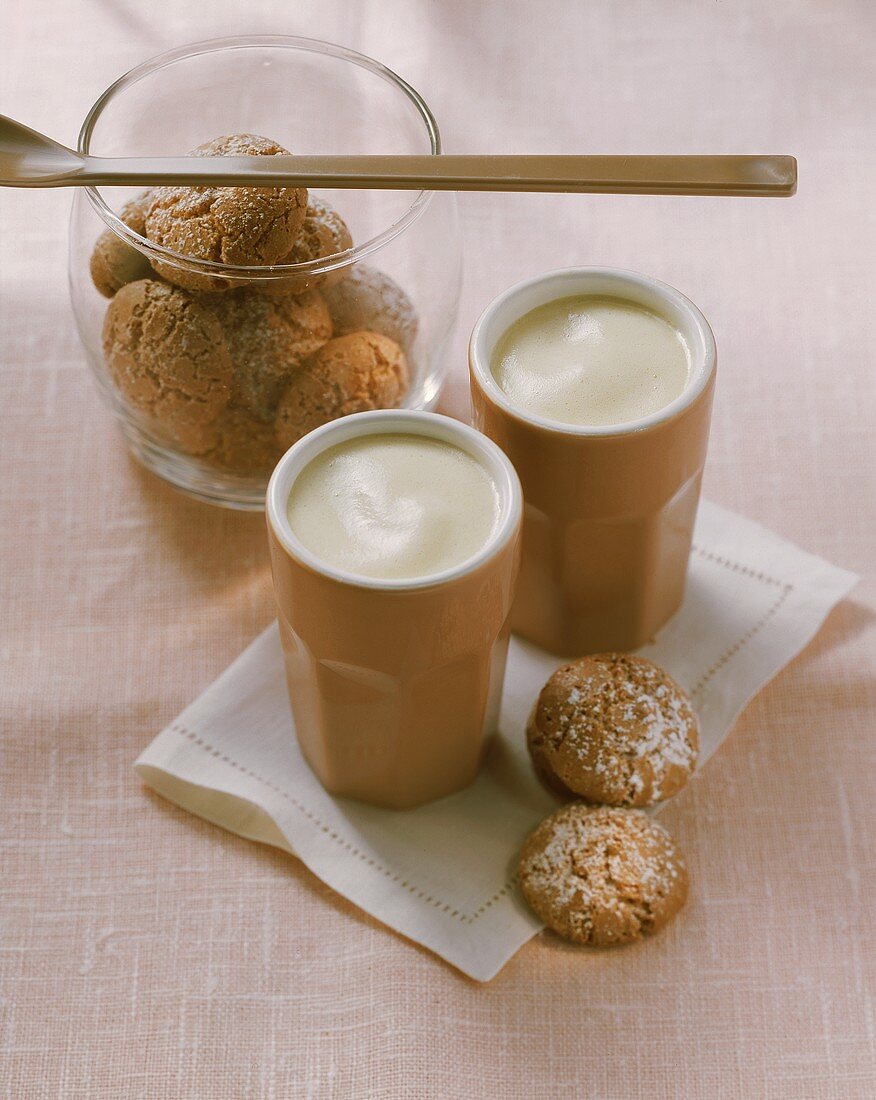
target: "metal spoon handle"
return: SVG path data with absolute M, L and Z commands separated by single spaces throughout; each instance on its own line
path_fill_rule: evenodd
M 637 155 L 441 155 L 437 156 L 367 155 L 291 155 L 284 156 L 133 158 L 115 159 L 79 156 L 75 168 L 34 178 L 0 176 L 0 186 L 92 186 L 173 184 L 238 186 L 245 185 L 421 190 L 610 193 L 743 196 L 790 196 L 796 191 L 796 159 L 785 155 Z

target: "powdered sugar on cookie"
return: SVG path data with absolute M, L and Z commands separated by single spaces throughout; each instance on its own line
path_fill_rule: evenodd
M 694 770 L 698 753 L 698 723 L 687 695 L 665 672 L 648 660 L 623 654 L 604 654 L 580 659 L 557 670 L 542 690 L 528 733 L 529 746 L 539 775 L 549 772 L 556 781 L 550 785 L 593 802 L 639 807 L 666 799 L 682 787 Z
M 658 931 L 687 900 L 688 880 L 684 859 L 671 836 L 647 815 L 640 811 L 573 803 L 558 810 L 537 828 L 524 845 L 519 862 L 520 885 L 527 901 L 542 920 L 561 935 L 576 942 L 604 946 L 624 943 Z

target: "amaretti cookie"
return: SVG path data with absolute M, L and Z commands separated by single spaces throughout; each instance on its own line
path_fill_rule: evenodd
M 332 326 L 327 307 L 318 291 L 310 291 L 296 297 L 270 298 L 248 288 L 203 300 L 216 315 L 222 325 L 233 365 L 234 400 L 254 416 L 265 421 L 273 421 L 280 394 L 302 362 L 326 343 L 332 337 Z
M 688 877 L 684 858 L 669 833 L 642 811 L 573 803 L 559 809 L 538 826 L 525 843 L 519 858 L 519 881 L 523 895 L 538 917 L 558 934 L 581 945 L 610 946 L 623 944 L 657 932 L 683 907 L 688 895 Z
M 106 229 L 97 239 L 90 260 L 90 273 L 96 289 L 105 297 L 110 298 L 123 286 L 129 283 L 152 275 L 152 268 L 147 257 L 120 237 L 110 229 Z M 125 204 L 119 214 L 120 220 L 138 236 L 145 236 L 145 224 L 146 214 L 151 198 L 151 191 L 146 191 Z
M 320 424 L 352 412 L 399 406 L 410 384 L 410 352 L 417 330 L 417 315 L 408 297 L 387 275 L 362 265 L 344 266 L 333 271 L 272 278 L 279 266 L 300 267 L 348 252 L 354 244 L 347 223 L 329 203 L 299 187 L 205 186 L 155 187 L 125 205 L 119 217 L 150 245 L 147 257 L 108 230 L 96 242 L 89 265 L 97 291 L 111 299 L 103 326 L 103 349 L 108 370 L 133 419 L 154 438 L 207 465 L 243 477 L 267 474 L 287 446 Z M 268 137 L 242 132 L 217 138 L 193 149 L 191 156 L 285 155 L 289 151 Z M 233 268 L 262 268 L 261 272 L 211 271 L 208 264 Z M 331 310 L 322 292 L 334 294 Z M 336 293 L 349 281 L 349 293 Z
M 398 406 L 409 385 L 408 364 L 404 353 L 396 342 L 378 333 L 363 331 L 332 339 L 325 344 L 297 370 L 279 400 L 275 422 L 276 439 L 285 448 L 318 426 L 338 417 L 357 412 Z
M 352 248 L 352 237 L 346 224 L 337 212 L 325 201 L 311 194 L 308 204 L 306 216 L 297 240 L 288 254 L 277 261 L 279 265 L 303 264 L 327 258 Z M 261 291 L 271 296 L 280 295 L 295 295 L 317 287 L 324 290 L 345 278 L 349 268 L 339 268 L 326 273 L 289 276 L 274 280 L 261 281 L 254 284 Z
M 151 279 L 129 283 L 118 291 L 107 308 L 102 336 L 105 361 L 123 399 L 163 435 L 170 437 L 185 449 L 200 448 L 205 426 L 214 421 L 231 396 L 232 362 L 221 324 L 213 313 L 180 288 Z
M 153 189 L 146 217 L 146 234 L 150 241 L 189 258 L 237 266 L 273 265 L 291 250 L 303 225 L 307 207 L 307 189 L 290 187 L 166 186 Z M 249 133 L 221 137 L 197 147 L 190 156 L 283 155 L 289 151 L 269 139 Z M 171 282 L 188 289 L 218 291 L 230 289 L 232 281 L 223 277 L 207 275 L 153 259 L 154 268 Z
M 336 285 L 323 288 L 333 323 L 335 335 L 340 336 L 361 330 L 376 332 L 393 339 L 410 357 L 418 326 L 417 313 L 410 299 L 397 283 L 381 271 L 363 264 L 353 265 L 343 280 Z
M 276 440 L 272 424 L 259 419 L 233 401 L 220 411 L 217 418 L 205 429 L 198 450 L 198 458 L 206 464 L 221 470 L 242 476 L 268 475 L 284 452 Z
M 684 786 L 696 766 L 699 744 L 698 723 L 688 696 L 661 668 L 646 659 L 624 654 L 602 654 L 579 659 L 556 670 L 542 690 L 528 724 L 527 739 L 536 773 L 558 793 L 592 802 L 641 808 L 668 798 Z

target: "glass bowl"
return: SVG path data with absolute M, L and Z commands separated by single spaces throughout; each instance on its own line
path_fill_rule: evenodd
M 445 350 L 457 316 L 462 262 L 454 193 L 323 189 L 308 196 L 308 218 L 321 199 L 339 214 L 343 224 L 309 252 L 298 249 L 259 265 L 185 255 L 146 230 L 141 192 L 123 188 L 83 188 L 76 191 L 71 218 L 69 264 L 72 303 L 81 339 L 94 375 L 134 454 L 149 469 L 189 494 L 228 507 L 261 510 L 271 468 L 294 438 L 330 418 L 372 407 L 430 408 L 436 403 L 446 371 Z M 224 134 L 259 134 L 296 153 L 440 153 L 436 121 L 420 95 L 392 71 L 364 55 L 325 42 L 285 36 L 259 36 L 202 42 L 165 53 L 126 73 L 97 100 L 83 123 L 78 149 L 107 157 L 183 154 Z

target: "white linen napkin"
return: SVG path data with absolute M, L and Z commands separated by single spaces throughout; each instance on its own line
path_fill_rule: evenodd
M 429 948 L 475 980 L 488 981 L 542 925 L 523 904 L 515 883 L 516 853 L 527 834 L 557 803 L 534 778 L 525 747 L 525 721 L 539 690 L 560 659 L 514 637 L 510 648 L 498 737 L 477 781 L 467 790 L 412 811 L 387 811 L 327 795 L 298 750 L 287 696 L 277 624 L 259 636 L 221 676 L 147 747 L 134 765 L 145 782 L 170 801 L 237 834 L 281 847 L 299 858 L 327 884 L 386 925 Z M 699 511 L 684 605 L 655 641 L 640 651 L 670 672 L 692 695 L 701 723 L 700 767 L 718 748 L 745 704 L 813 637 L 829 611 L 859 578 L 804 552 L 752 522 L 705 501 Z

